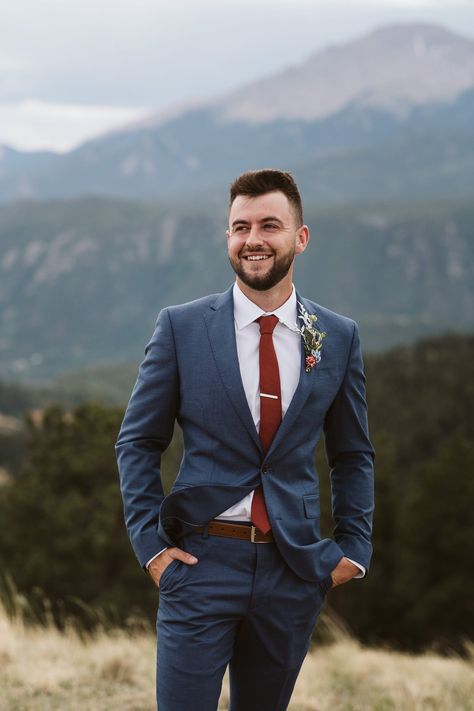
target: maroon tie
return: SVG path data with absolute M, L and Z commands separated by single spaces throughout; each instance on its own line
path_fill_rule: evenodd
M 261 316 L 258 320 L 260 327 L 259 364 L 260 372 L 260 418 L 259 435 L 265 455 L 281 422 L 282 417 L 280 380 L 278 364 L 272 338 L 273 331 L 279 320 L 275 315 Z M 271 527 L 265 504 L 262 485 L 258 485 L 254 492 L 251 510 L 251 521 L 262 533 L 267 533 Z

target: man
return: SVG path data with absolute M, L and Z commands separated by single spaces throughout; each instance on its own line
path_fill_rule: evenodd
M 330 588 L 366 574 L 371 554 L 370 536 L 373 505 L 373 452 L 368 436 L 363 367 L 356 324 L 300 296 L 292 283 L 295 256 L 305 252 L 309 239 L 297 186 L 290 174 L 270 169 L 241 174 L 231 186 L 227 239 L 229 260 L 236 274 L 235 284 L 226 292 L 162 310 L 146 352 L 117 443 L 126 524 L 137 557 L 159 587 L 157 697 L 159 711 L 216 711 L 224 671 L 229 664 L 231 692 L 230 711 L 283 711 L 287 706 L 320 609 Z M 331 472 L 335 540 L 320 538 L 318 480 L 314 465 L 314 449 L 323 431 Z M 160 477 L 160 456 L 171 440 L 176 419 L 184 436 L 184 456 L 172 492 L 165 498 Z

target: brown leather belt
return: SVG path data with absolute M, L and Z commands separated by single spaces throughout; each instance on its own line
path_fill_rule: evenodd
M 212 520 L 207 526 L 207 531 L 208 535 L 236 538 L 242 540 L 247 540 L 253 543 L 268 543 L 275 542 L 271 531 L 265 534 L 253 525 L 238 524 L 224 521 Z M 193 530 L 198 533 L 205 532 L 206 527 L 202 526 Z

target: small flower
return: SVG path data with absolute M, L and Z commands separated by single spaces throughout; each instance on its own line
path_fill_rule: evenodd
M 305 371 L 307 372 L 311 372 L 312 368 L 316 365 L 317 361 L 315 357 L 312 355 L 308 355 L 305 360 L 306 366 Z
M 321 358 L 322 341 L 327 334 L 318 330 L 315 326 L 317 319 L 316 314 L 309 314 L 300 302 L 298 302 L 299 312 L 298 317 L 303 323 L 302 327 L 296 327 L 303 339 L 305 351 L 305 371 L 310 373 L 316 364 L 320 362 Z

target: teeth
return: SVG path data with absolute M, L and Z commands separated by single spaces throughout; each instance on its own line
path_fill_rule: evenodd
M 268 259 L 269 255 L 256 255 L 250 256 L 250 255 L 246 257 L 247 260 L 256 261 Z

